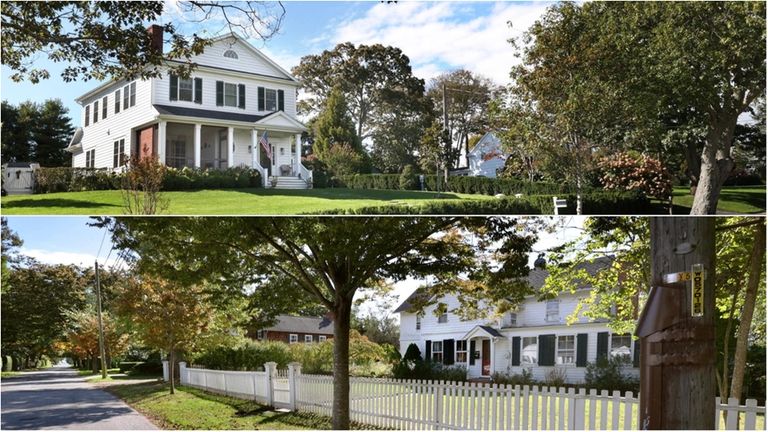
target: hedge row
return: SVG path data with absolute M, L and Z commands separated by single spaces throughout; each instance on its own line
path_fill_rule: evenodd
M 576 193 L 575 189 L 568 185 L 558 183 L 538 182 L 530 182 L 513 179 L 505 179 L 481 177 L 457 176 L 448 177 L 447 183 L 440 177 L 440 190 L 448 192 L 494 195 L 499 194 L 510 195 L 521 194 L 528 195 Z M 335 178 L 334 186 L 355 189 L 381 189 L 402 190 L 401 185 L 410 184 L 414 185 L 413 189 L 420 189 L 420 183 L 417 176 L 417 182 L 402 182 L 400 174 L 354 174 Z M 436 191 L 438 187 L 438 177 L 434 175 L 426 175 L 424 184 L 427 190 Z
M 494 199 L 474 200 L 458 200 L 448 199 L 444 201 L 433 201 L 417 206 L 399 205 L 366 207 L 354 209 L 345 209 L 319 212 L 314 214 L 381 215 L 405 215 L 410 214 L 433 215 L 458 214 L 486 215 L 503 214 L 553 214 L 554 210 L 552 196 L 544 195 L 532 195 L 518 198 L 508 197 Z M 635 192 L 596 192 L 582 195 L 583 214 L 653 214 L 657 213 L 650 205 L 650 201 L 643 194 Z M 576 195 L 569 194 L 561 197 L 567 200 L 567 207 L 559 209 L 559 214 L 576 214 Z
M 114 190 L 122 188 L 123 174 L 103 169 L 60 167 L 58 168 L 41 168 L 35 171 L 35 193 L 74 192 L 100 190 Z M 207 189 L 261 187 L 262 183 L 259 171 L 243 167 L 236 167 L 223 170 L 212 170 L 188 168 L 179 169 L 167 168 L 163 184 L 163 190 L 173 191 Z

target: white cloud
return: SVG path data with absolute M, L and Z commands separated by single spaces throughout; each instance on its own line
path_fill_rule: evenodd
M 425 79 L 433 78 L 438 73 L 459 68 L 465 68 L 488 77 L 500 84 L 508 83 L 511 66 L 517 62 L 512 46 L 506 41 L 511 37 L 518 37 L 534 23 L 548 7 L 548 3 L 498 3 L 493 6 L 490 14 L 467 20 L 469 5 L 460 3 L 448 2 L 429 3 L 406 2 L 395 5 L 379 4 L 371 8 L 364 16 L 342 22 L 335 29 L 329 40 L 334 44 L 348 41 L 357 44 L 369 44 L 378 43 L 399 47 L 410 59 L 416 75 Z M 512 29 L 507 25 L 508 21 L 512 23 Z
M 45 264 L 72 264 L 77 265 L 92 266 L 95 260 L 95 255 L 82 253 L 59 251 L 52 251 L 41 249 L 27 249 L 22 247 L 19 254 L 29 256 Z

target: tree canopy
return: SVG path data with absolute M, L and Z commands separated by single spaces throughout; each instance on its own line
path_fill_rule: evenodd
M 71 155 L 65 151 L 74 130 L 67 109 L 59 99 L 49 99 L 41 104 L 29 101 L 21 103 L 17 106 L 3 100 L 2 107 L 3 126 L 2 131 L 2 162 L 6 163 L 11 160 L 40 163 L 41 166 L 52 167 L 66 166 L 70 165 Z

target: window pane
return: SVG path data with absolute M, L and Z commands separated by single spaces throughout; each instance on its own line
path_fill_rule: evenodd
M 631 335 L 626 334 L 622 335 L 611 335 L 611 351 L 610 353 L 612 357 L 620 357 L 628 359 L 631 358 L 631 349 L 632 339 Z
M 224 102 L 226 106 L 237 106 L 237 87 L 235 84 L 225 83 L 224 90 Z
M 193 81 L 191 78 L 187 79 L 183 79 L 179 78 L 179 90 L 178 99 L 182 101 L 192 101 L 193 97 Z
M 537 337 L 523 337 L 522 344 L 523 348 L 521 357 L 522 363 L 531 364 L 537 364 L 538 360 L 538 344 Z
M 277 111 L 277 94 L 276 90 L 272 89 L 265 89 L 265 111 Z

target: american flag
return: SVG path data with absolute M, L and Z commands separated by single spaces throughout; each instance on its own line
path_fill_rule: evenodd
M 272 155 L 267 135 L 267 131 L 264 131 L 259 141 L 260 145 L 261 144 L 270 160 L 272 159 Z

